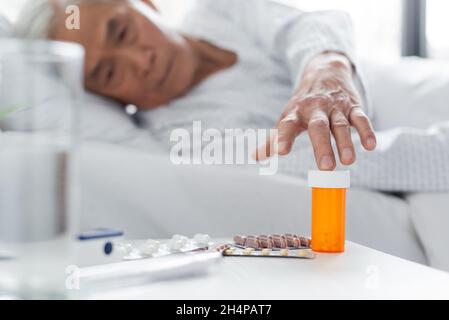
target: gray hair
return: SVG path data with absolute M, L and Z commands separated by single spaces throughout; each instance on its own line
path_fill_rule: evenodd
M 15 23 L 13 32 L 14 36 L 22 38 L 39 39 L 51 37 L 52 29 L 56 23 L 56 16 L 57 10 L 61 10 L 65 11 L 65 8 L 71 5 L 78 5 L 83 2 L 101 2 L 105 3 L 115 1 L 113 0 L 29 0 L 23 7 Z

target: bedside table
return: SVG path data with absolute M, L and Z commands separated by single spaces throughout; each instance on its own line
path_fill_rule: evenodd
M 154 283 L 143 286 L 98 293 L 86 298 L 106 299 L 256 299 L 362 299 L 449 299 L 449 273 L 440 271 L 386 254 L 348 241 L 345 254 L 318 254 L 314 260 L 243 257 L 224 257 L 222 263 L 210 274 L 203 277 L 183 279 Z

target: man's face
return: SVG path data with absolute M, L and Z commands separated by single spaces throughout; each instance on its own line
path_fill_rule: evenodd
M 51 38 L 58 40 L 77 42 L 84 46 L 86 52 L 85 77 L 85 85 L 87 89 L 100 94 L 111 97 L 127 104 L 134 104 L 140 108 L 153 108 L 169 101 L 185 92 L 193 80 L 197 62 L 189 46 L 183 37 L 165 26 L 156 12 L 147 4 L 142 1 L 132 0 L 116 0 L 106 3 L 82 2 L 80 6 L 80 30 L 68 30 L 65 25 L 65 16 L 59 20 Z

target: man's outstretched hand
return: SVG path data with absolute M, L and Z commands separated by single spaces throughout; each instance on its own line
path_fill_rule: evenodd
M 334 170 L 336 166 L 336 160 L 331 143 L 331 133 L 335 139 L 341 164 L 349 165 L 355 162 L 356 156 L 350 130 L 351 126 L 357 130 L 364 148 L 370 151 L 376 148 L 376 137 L 368 118 L 361 108 L 361 100 L 354 83 L 353 68 L 349 60 L 342 54 L 329 52 L 317 56 L 307 65 L 300 85 L 297 89 L 285 108 L 275 126 L 278 131 L 278 135 L 269 139 L 265 145 L 255 152 L 257 160 L 263 160 L 276 154 L 287 155 L 291 150 L 296 137 L 303 132 L 307 130 L 314 149 L 315 159 L 320 170 Z M 278 141 L 277 148 L 275 142 L 277 137 Z

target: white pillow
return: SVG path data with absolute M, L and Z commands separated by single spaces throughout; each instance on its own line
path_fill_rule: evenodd
M 19 73 L 15 67 L 4 69 L 4 79 L 10 79 L 2 83 L 2 92 L 0 92 L 0 105 L 16 105 L 18 101 L 26 101 L 30 97 L 34 103 L 33 110 L 27 109 L 25 102 L 19 110 L 0 119 L 0 128 L 9 131 L 25 131 L 24 123 L 32 118 L 34 130 L 67 132 L 71 125 L 71 112 L 69 100 L 71 96 L 65 85 L 49 74 L 40 70 L 25 70 L 26 74 Z M 160 146 L 147 130 L 139 129 L 125 111 L 123 107 L 116 102 L 90 93 L 84 92 L 78 105 L 79 109 L 76 115 L 77 131 L 82 139 L 94 140 L 126 145 L 159 152 Z M 30 79 L 31 89 L 23 87 L 24 79 Z
M 111 100 L 94 94 L 86 93 L 81 105 L 79 127 L 80 134 L 82 138 L 91 140 L 108 142 L 118 144 L 136 147 L 153 151 L 160 151 L 162 146 L 155 140 L 148 130 L 138 128 L 129 116 L 125 112 L 123 106 Z
M 151 135 L 147 130 L 139 129 L 119 104 L 106 98 L 95 95 L 86 92 L 79 105 L 78 119 L 75 131 L 82 140 L 92 140 L 124 145 L 157 152 L 163 149 L 160 145 Z M 37 125 L 36 130 L 45 131 L 57 130 L 58 131 L 67 132 L 70 127 L 70 119 L 68 116 L 70 112 L 64 99 L 56 98 L 41 105 L 37 114 Z M 30 111 L 25 110 L 12 116 L 8 116 L 8 121 L 0 121 L 0 127 L 8 131 L 20 131 L 20 125 Z
M 363 64 L 366 75 L 367 85 L 373 108 L 373 121 L 377 130 L 385 130 L 397 127 L 411 127 L 421 129 L 426 129 L 435 124 L 449 119 L 449 61 L 414 58 L 404 58 L 398 61 L 380 63 L 366 60 Z

